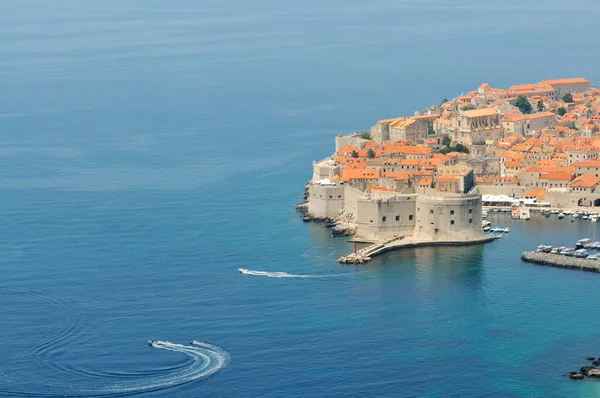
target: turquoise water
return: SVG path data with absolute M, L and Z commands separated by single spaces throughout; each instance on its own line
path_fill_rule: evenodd
M 101 1 L 4 1 L 0 18 L 0 171 L 0 336 L 0 396 L 102 396 L 129 395 L 193 397 L 204 396 L 589 396 L 600 395 L 600 384 L 592 380 L 572 382 L 561 375 L 583 365 L 585 356 L 599 356 L 600 321 L 594 314 L 600 275 L 521 264 L 519 254 L 540 244 L 572 244 L 576 239 L 600 234 L 590 223 L 537 219 L 522 224 L 500 215 L 489 216 L 513 231 L 487 246 L 417 249 L 387 254 L 361 268 L 340 266 L 333 260 L 352 246 L 321 227 L 303 223 L 294 210 L 311 175 L 310 162 L 331 153 L 335 134 L 368 128 L 378 119 L 405 114 L 478 86 L 484 80 L 498 86 L 564 76 L 584 76 L 597 83 L 595 22 L 600 3 L 546 1 L 543 8 L 521 2 L 371 1 L 306 1 L 301 4 L 266 1 Z M 315 278 L 254 276 L 237 273 L 239 267 L 268 272 L 282 272 Z M 186 346 L 147 347 L 150 338 Z M 577 21 L 577 29 L 564 29 L 566 21 Z M 215 346 L 188 345 L 189 338 Z

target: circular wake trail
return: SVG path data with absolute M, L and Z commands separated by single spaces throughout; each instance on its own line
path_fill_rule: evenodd
M 17 391 L 0 391 L 15 396 L 75 397 L 121 396 L 161 390 L 202 379 L 214 374 L 228 365 L 230 357 L 228 353 L 219 347 L 211 344 L 193 340 L 191 345 L 185 345 L 173 343 L 166 341 L 155 341 L 152 347 L 169 351 L 177 352 L 187 355 L 190 359 L 190 366 L 158 376 L 151 375 L 135 380 L 119 382 L 106 386 L 91 387 L 77 386 L 39 385 Z

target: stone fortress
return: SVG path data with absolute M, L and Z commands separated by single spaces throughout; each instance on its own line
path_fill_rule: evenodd
M 307 187 L 307 201 L 301 208 L 307 219 L 331 219 L 342 233 L 353 234 L 356 241 L 381 242 L 403 236 L 420 242 L 439 243 L 475 243 L 487 241 L 482 229 L 482 195 L 501 195 L 532 200 L 558 207 L 600 206 L 600 162 L 597 157 L 600 146 L 600 90 L 590 87 L 589 81 L 581 78 L 547 80 L 532 84 L 522 84 L 499 90 L 485 83 L 475 90 L 409 116 L 381 120 L 365 132 L 338 135 L 335 140 L 336 152 L 325 159 L 313 162 L 313 175 Z

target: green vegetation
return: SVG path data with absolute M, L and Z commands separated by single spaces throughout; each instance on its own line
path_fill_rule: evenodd
M 441 105 L 449 101 L 448 98 L 444 97 L 441 101 L 440 105 Z
M 450 146 L 448 145 L 440 149 L 438 152 L 444 154 L 451 152 L 460 152 L 468 154 L 469 152 L 468 148 L 461 144 L 457 144 L 456 146 Z
M 543 100 L 539 100 L 537 104 L 537 108 L 538 112 L 544 112 L 545 110 L 545 106 Z
M 429 135 L 433 135 L 436 134 L 435 130 L 433 128 L 429 128 L 428 133 Z
M 359 156 L 358 152 L 355 150 L 353 150 L 351 154 L 351 157 L 354 158 L 358 158 Z
M 467 105 L 469 106 L 464 106 L 461 108 L 463 111 L 474 110 L 477 108 L 475 106 Z
M 375 153 L 373 149 L 371 148 L 369 148 L 367 152 L 367 158 L 371 159 L 374 158 L 375 158 Z
M 579 130 L 575 125 L 575 123 L 573 122 L 570 123 L 566 126 L 570 129 L 575 130 Z
M 528 114 L 532 113 L 532 107 L 528 100 L 526 96 L 522 95 L 521 95 L 517 97 L 516 103 L 516 107 L 524 114 Z
M 442 143 L 443 145 L 448 147 L 449 145 L 450 147 L 451 142 L 451 138 L 449 136 L 445 136 L 443 139 Z
M 557 114 L 560 116 L 562 116 L 566 114 L 567 112 L 567 110 L 563 107 L 559 107 L 557 110 Z
M 364 132 L 362 133 L 361 134 L 361 138 L 368 140 L 372 140 L 372 137 L 370 132 Z
M 571 103 L 573 102 L 573 98 L 571 93 L 566 93 L 562 98 L 563 102 L 567 103 Z

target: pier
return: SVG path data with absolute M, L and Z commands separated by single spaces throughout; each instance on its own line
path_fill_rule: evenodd
M 479 239 L 465 240 L 438 240 L 422 239 L 405 235 L 382 242 L 373 244 L 362 249 L 353 254 L 343 255 L 336 261 L 345 264 L 361 264 L 372 260 L 373 257 L 388 251 L 414 247 L 437 246 L 460 246 L 486 243 L 494 240 L 493 236 L 485 236 Z
M 600 261 L 596 260 L 591 260 L 582 258 L 578 258 L 547 253 L 537 252 L 523 252 L 521 258 L 521 260 L 525 262 L 554 267 L 561 268 L 573 269 L 591 272 L 600 272 Z

